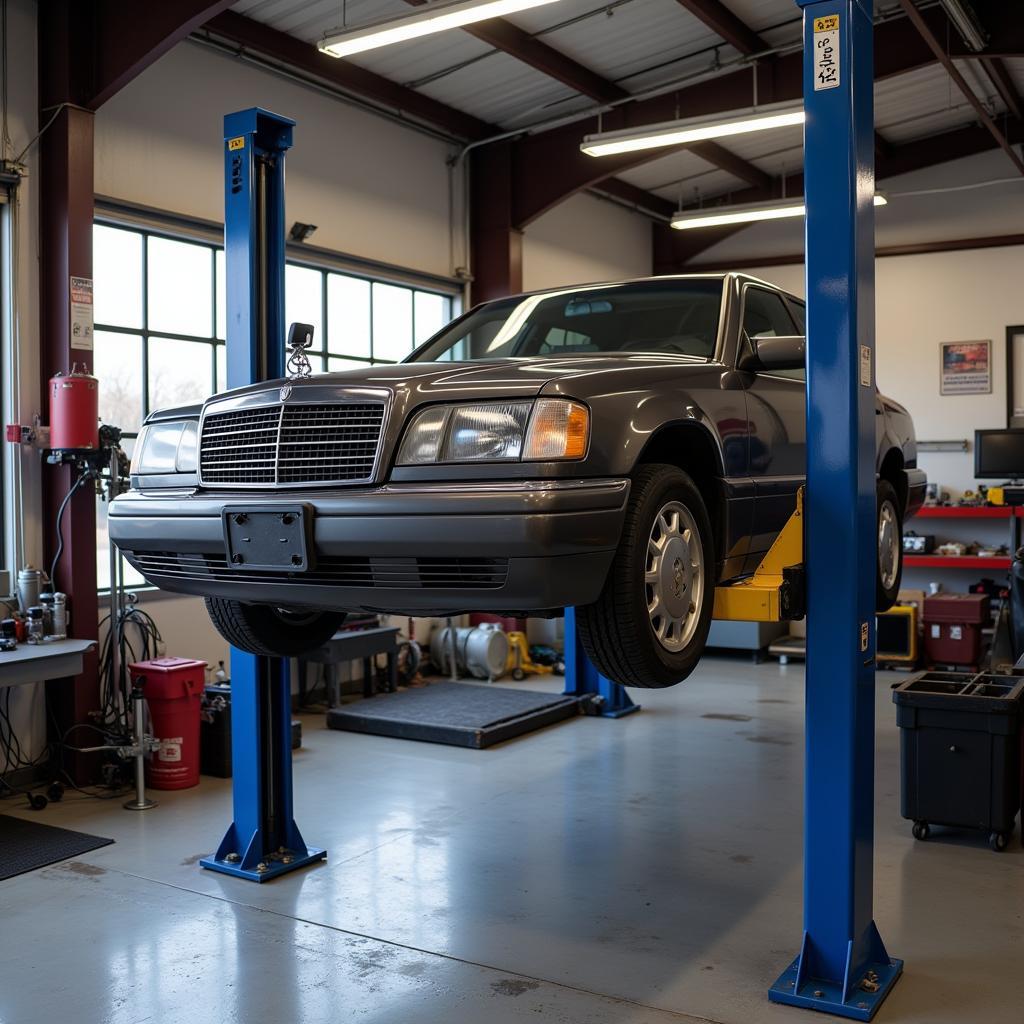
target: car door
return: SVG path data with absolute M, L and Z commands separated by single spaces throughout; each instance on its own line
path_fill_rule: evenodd
M 754 481 L 754 511 L 751 544 L 752 569 L 769 547 L 795 508 L 796 493 L 806 476 L 806 393 L 805 370 L 754 371 L 749 374 L 746 387 L 750 474 Z M 752 336 L 785 336 L 805 333 L 800 322 L 802 309 L 772 288 L 747 282 L 742 292 L 741 351 L 750 349 Z

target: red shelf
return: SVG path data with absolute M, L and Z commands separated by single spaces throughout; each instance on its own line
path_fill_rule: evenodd
M 959 556 L 921 555 L 905 554 L 903 560 L 906 567 L 935 568 L 984 569 L 997 569 L 1008 570 L 1011 565 L 1011 559 L 1007 556 L 988 557 L 967 555 Z
M 1024 508 L 1015 508 L 1004 506 L 925 506 L 920 509 L 913 518 L 956 518 L 969 519 L 980 518 L 1009 519 L 1016 515 L 1021 516 Z

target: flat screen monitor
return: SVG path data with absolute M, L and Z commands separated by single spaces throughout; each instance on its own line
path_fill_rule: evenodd
M 1006 480 L 1024 478 L 1024 428 L 1020 429 L 980 430 L 975 431 L 975 478 L 980 479 L 997 479 Z

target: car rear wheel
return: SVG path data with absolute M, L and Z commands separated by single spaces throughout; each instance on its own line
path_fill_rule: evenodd
M 256 655 L 276 657 L 298 657 L 326 643 L 335 633 L 345 618 L 343 613 L 297 610 L 250 604 L 219 598 L 206 598 L 205 603 L 210 619 L 220 635 L 234 647 Z
M 898 497 L 894 487 L 888 480 L 880 479 L 877 486 L 877 534 L 876 611 L 883 612 L 889 610 L 897 600 L 901 581 L 903 556 L 902 547 L 902 519 Z
M 615 682 L 630 686 L 661 689 L 681 682 L 693 671 L 705 647 L 714 603 L 715 562 L 710 520 L 703 500 L 691 477 L 675 466 L 653 464 L 640 467 L 634 475 L 621 541 L 602 593 L 595 603 L 577 609 L 577 627 L 580 639 L 599 672 Z

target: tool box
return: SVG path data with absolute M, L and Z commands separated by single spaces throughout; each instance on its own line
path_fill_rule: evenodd
M 1024 676 L 983 673 L 931 672 L 918 675 L 893 689 L 901 747 L 901 816 L 913 821 L 913 836 L 922 840 L 929 838 L 931 824 L 985 830 L 994 851 L 1006 849 L 1021 802 L 1021 719 L 1024 691 Z
M 982 654 L 982 629 L 991 622 L 989 597 L 984 594 L 940 594 L 925 598 L 923 613 L 925 658 L 927 663 L 932 665 L 979 666 Z

